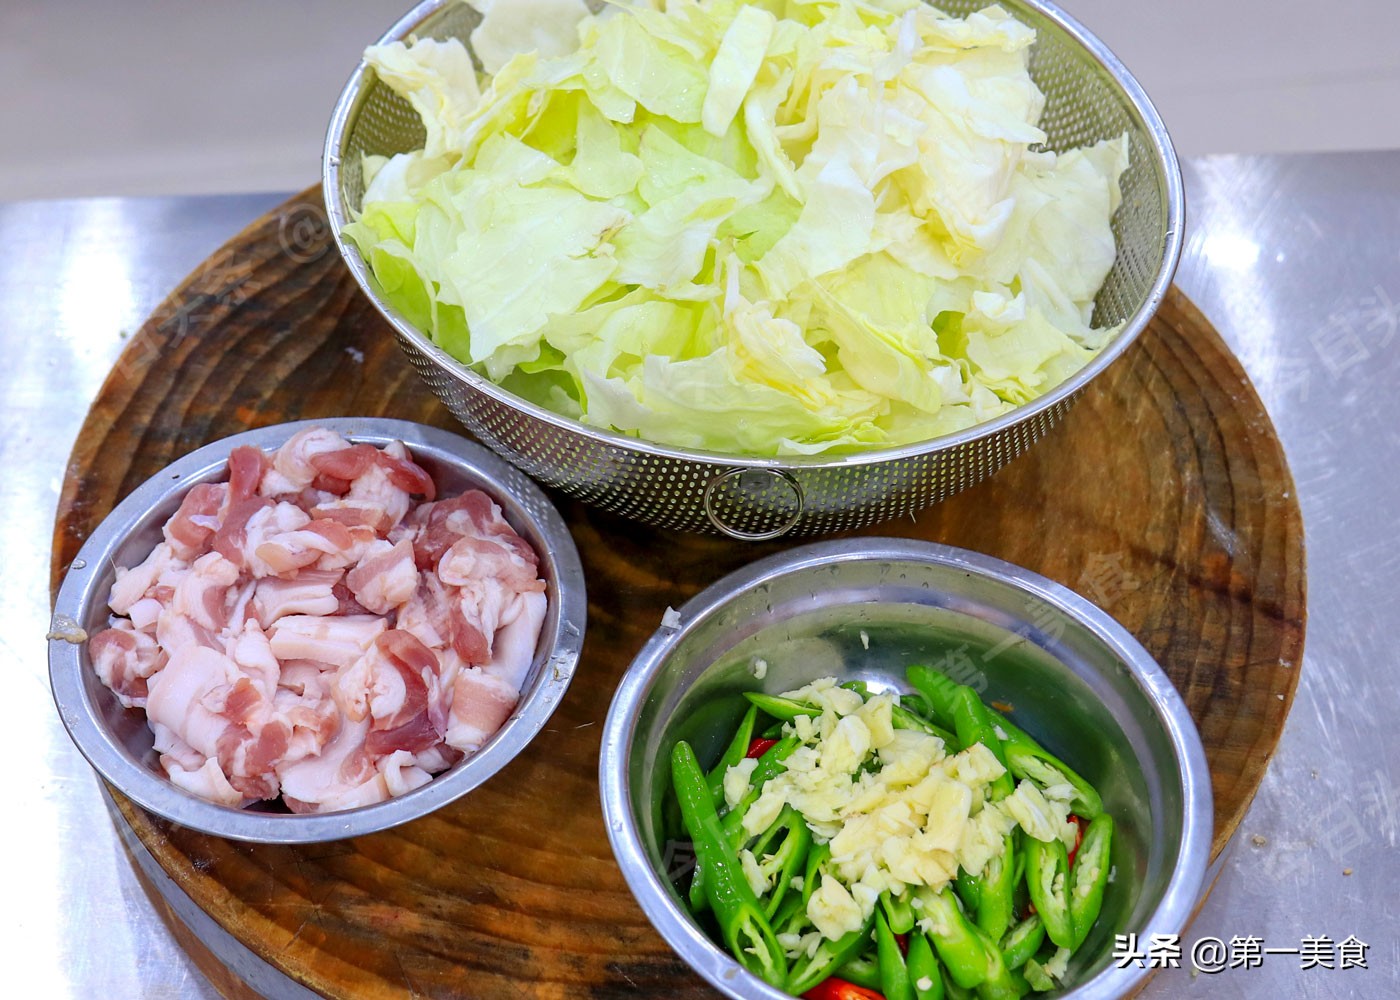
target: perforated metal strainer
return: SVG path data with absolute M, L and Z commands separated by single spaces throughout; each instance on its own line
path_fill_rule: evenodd
M 922 443 L 840 457 L 749 458 L 659 445 L 582 424 L 514 396 L 449 356 L 384 300 L 357 248 L 339 236 L 363 197 L 362 154 L 390 155 L 422 147 L 426 135 L 416 114 L 361 64 L 345 86 L 328 129 L 322 178 L 329 217 L 341 251 L 358 282 L 392 326 L 404 351 L 430 388 L 474 435 L 539 480 L 616 513 L 665 528 L 723 533 L 753 540 L 843 530 L 913 513 L 977 483 L 1029 448 L 1062 417 L 1084 386 L 1113 362 L 1143 330 L 1168 288 L 1181 250 L 1183 198 L 1179 167 L 1164 125 L 1140 86 L 1111 52 L 1074 20 L 1049 3 L 1003 0 L 1003 6 L 1038 32 L 1029 70 L 1047 100 L 1041 123 L 1050 149 L 1065 150 L 1128 133 L 1131 162 L 1121 181 L 1123 201 L 1113 221 L 1118 257 L 1095 303 L 1095 325 L 1124 324 L 1120 333 L 1080 372 L 1044 396 L 987 423 Z M 456 37 L 466 42 L 480 15 L 460 0 L 429 0 L 412 9 L 382 40 Z M 961 16 L 988 5 L 982 0 L 942 0 L 940 9 Z

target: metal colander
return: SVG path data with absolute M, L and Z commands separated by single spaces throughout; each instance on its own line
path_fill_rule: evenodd
M 747 540 L 838 531 L 910 514 L 976 484 L 1028 449 L 1061 418 L 1087 382 L 1105 369 L 1143 330 L 1167 290 L 1181 250 L 1183 192 L 1178 165 L 1164 125 L 1142 89 L 1112 53 L 1074 20 L 1049 3 L 1003 0 L 1003 6 L 1038 32 L 1029 71 L 1047 99 L 1041 124 L 1051 149 L 1064 150 L 1128 133 L 1131 162 L 1121 181 L 1122 203 L 1113 221 L 1118 257 L 1095 303 L 1095 325 L 1124 324 L 1121 331 L 1088 366 L 1044 396 L 984 424 L 923 443 L 838 457 L 751 458 L 664 446 L 582 424 L 514 396 L 446 354 L 384 300 L 357 249 L 339 236 L 363 197 L 362 154 L 389 155 L 422 147 L 426 134 L 415 112 L 361 63 L 342 92 L 328 131 L 322 177 L 329 218 L 341 252 L 362 288 L 394 328 L 400 344 L 430 388 L 474 435 L 537 479 L 618 514 L 673 530 L 716 531 Z M 412 9 L 382 40 L 457 37 L 465 43 L 481 17 L 461 0 L 429 0 Z M 939 9 L 961 16 L 988 5 L 982 0 L 940 0 Z

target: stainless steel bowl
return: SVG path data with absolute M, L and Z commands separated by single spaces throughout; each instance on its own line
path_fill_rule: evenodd
M 669 755 L 678 739 L 690 740 L 704 764 L 715 760 L 746 707 L 742 690 L 786 691 L 823 676 L 866 680 L 876 690 L 902 689 L 904 669 L 915 662 L 941 667 L 991 700 L 1010 703 L 1015 720 L 1094 784 L 1117 825 L 1113 854 L 1116 878 L 1108 887 L 1099 924 L 1070 964 L 1068 998 L 1105 1000 L 1131 993 L 1147 972 L 1110 963 L 1114 933 L 1178 933 L 1185 927 L 1202 891 L 1212 836 L 1211 782 L 1200 738 L 1180 696 L 1143 647 L 1105 613 L 1060 585 L 999 560 L 954 548 L 916 541 L 862 538 L 807 545 L 756 563 L 719 581 L 685 604 L 674 627 L 662 626 L 643 647 L 615 695 L 604 729 L 600 763 L 602 805 L 613 850 L 630 886 L 653 925 L 689 965 L 728 996 L 745 1000 L 778 1000 L 785 995 L 744 971 L 692 921 L 666 874 L 676 860 L 663 834 L 661 804 L 670 787 Z M 768 664 L 763 681 L 756 680 L 751 667 L 760 658 Z
M 256 807 L 241 810 L 207 802 L 172 785 L 161 771 L 143 710 L 124 709 L 93 671 L 86 643 L 49 640 L 50 679 L 59 714 L 74 743 L 103 778 L 139 805 L 178 824 L 233 839 L 269 843 L 319 842 L 366 834 L 402 824 L 448 804 L 483 783 L 523 750 L 554 712 L 574 675 L 587 617 L 583 573 L 572 537 L 552 504 L 528 477 L 479 446 L 441 430 L 399 420 L 344 418 L 294 422 L 248 431 L 202 447 L 153 476 L 118 504 L 81 548 L 63 582 L 54 607 L 55 633 L 76 627 L 92 635 L 106 627 L 110 613 L 106 602 L 118 566 L 139 563 L 161 538 L 161 529 L 191 486 L 225 477 L 230 449 L 245 444 L 273 450 L 306 426 L 328 426 L 352 441 L 382 446 L 394 440 L 403 441 L 445 494 L 478 487 L 497 500 L 507 521 L 538 552 L 549 604 L 535 658 L 512 716 L 486 745 L 414 792 L 370 806 L 326 814 L 289 814 Z
M 1041 397 L 987 423 L 914 445 L 837 457 L 752 458 L 664 446 L 584 424 L 518 398 L 452 358 L 385 300 L 360 254 L 340 233 L 359 209 L 363 193 L 362 154 L 389 155 L 422 147 L 425 132 L 413 108 L 383 85 L 363 62 L 349 78 L 331 118 L 323 154 L 323 188 L 331 229 L 355 279 L 393 328 L 400 345 L 430 388 L 472 433 L 533 476 L 592 504 L 660 527 L 722 533 L 747 540 L 838 531 L 909 514 L 976 484 L 1028 449 L 1059 421 L 1083 387 L 1112 363 L 1146 327 L 1171 282 L 1182 244 L 1183 195 L 1179 167 L 1166 128 L 1139 84 L 1105 44 L 1047 0 L 1003 0 L 1003 6 L 1039 32 L 1029 71 L 1047 99 L 1041 122 L 1051 149 L 1063 150 L 1128 133 L 1131 162 L 1122 180 L 1123 202 L 1113 221 L 1118 258 L 1096 300 L 1095 321 L 1102 325 L 1122 324 L 1122 330 L 1083 370 Z M 481 16 L 458 0 L 427 0 L 408 12 L 381 40 L 455 37 L 465 43 Z M 985 8 L 987 0 L 938 0 L 934 5 L 954 16 Z

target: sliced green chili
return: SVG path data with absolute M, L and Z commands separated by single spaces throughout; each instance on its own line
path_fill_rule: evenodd
M 1037 914 L 1032 914 L 1008 931 L 999 944 L 1007 967 L 1014 970 L 1020 968 L 1037 953 L 1045 939 L 1045 930 L 1043 922 Z
M 915 1000 L 944 1000 L 945 992 L 941 966 L 927 937 L 921 932 L 915 931 L 909 936 L 908 945 L 907 964 L 910 982 L 914 992 Z
M 823 713 L 823 709 L 807 703 L 788 698 L 756 692 L 745 692 L 744 696 L 760 710 L 776 719 L 789 723 L 799 716 L 817 717 Z
M 906 963 L 895 937 L 881 909 L 877 907 L 875 917 L 877 954 L 882 992 L 887 1000 L 913 1000 L 913 992 Z
M 704 774 L 689 743 L 680 740 L 672 752 L 672 781 L 686 827 L 694 843 L 698 864 L 703 870 L 706 896 L 729 952 L 743 967 L 768 983 L 780 988 L 787 982 L 788 966 L 786 956 L 742 870 L 736 854 L 724 835 Z
M 1015 839 L 1009 832 L 1003 840 L 1003 851 L 989 860 L 981 877 L 980 903 L 976 910 L 976 924 L 994 940 L 1000 940 L 1012 923 L 1015 913 Z
M 1074 949 L 1083 944 L 1099 914 L 1111 867 L 1110 853 L 1114 826 L 1112 818 L 1106 813 L 1102 813 L 1091 821 L 1086 829 L 1070 873 L 1069 904 L 1074 931 Z
M 1057 946 L 1073 949 L 1075 945 L 1075 935 L 1069 904 L 1067 851 L 1059 839 L 1049 843 L 1028 836 L 1026 840 L 1026 877 L 1030 898 L 1043 922 L 1048 936 Z

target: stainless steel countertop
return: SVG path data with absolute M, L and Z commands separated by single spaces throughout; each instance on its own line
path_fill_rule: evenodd
M 1277 998 L 1400 996 L 1400 687 L 1391 682 L 1394 637 L 1400 633 L 1400 533 L 1390 526 L 1400 497 L 1400 342 L 1400 152 L 1391 153 L 1199 158 L 1185 164 L 1189 237 L 1177 280 L 1236 350 L 1274 420 L 1296 478 L 1308 543 L 1310 616 L 1302 679 L 1280 748 L 1207 903 L 1186 936 L 1184 967 L 1159 974 L 1143 995 L 1151 998 L 1216 995 Z M 45 643 L 50 536 L 65 463 L 81 420 L 127 337 L 177 282 L 248 221 L 283 200 L 282 194 L 194 198 L 59 201 L 0 204 L 0 341 L 4 434 L 0 436 L 0 543 L 8 568 L 0 577 L 0 650 L 16 671 L 20 704 L 7 739 L 22 775 L 0 845 L 12 868 L 0 908 L 0 952 L 35 996 L 217 997 L 169 935 L 137 882 L 94 776 L 60 727 L 48 690 Z M 1265 948 L 1306 949 L 1307 936 L 1340 942 L 1351 934 L 1368 944 L 1367 969 L 1306 969 L 1299 954 L 1266 954 L 1259 967 L 1192 975 L 1188 948 L 1199 938 L 1261 937 Z M 39 747 L 37 769 L 16 751 Z

